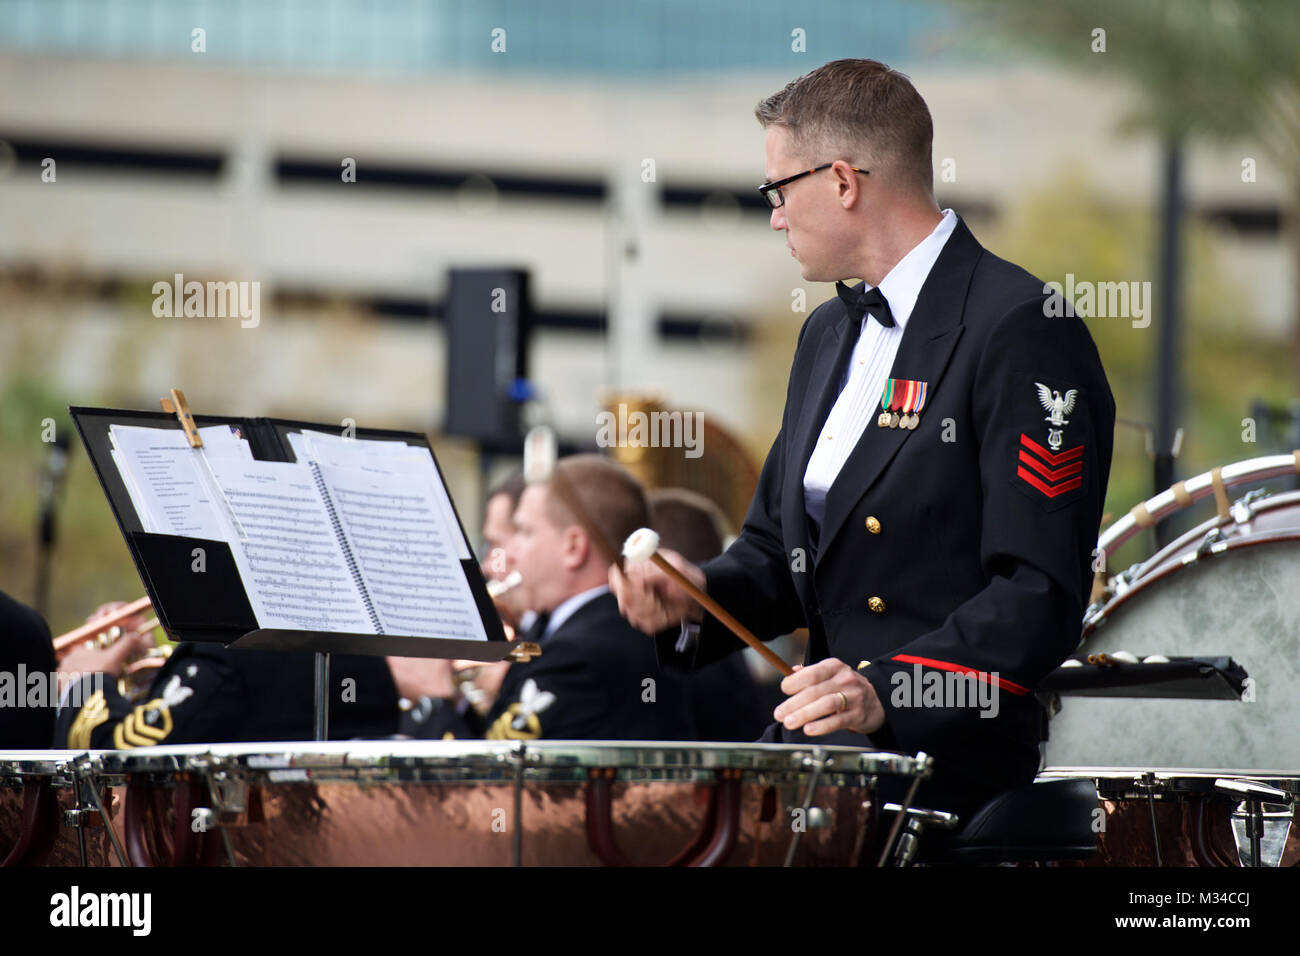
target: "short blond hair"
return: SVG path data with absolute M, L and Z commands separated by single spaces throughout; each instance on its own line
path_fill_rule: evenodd
M 596 454 L 580 454 L 561 459 L 556 466 L 593 523 L 606 537 L 616 553 L 620 552 L 624 541 L 635 531 L 650 524 L 648 503 L 643 486 L 629 471 L 609 458 Z M 562 529 L 579 521 L 564 500 L 548 486 L 545 506 L 547 517 L 555 527 Z

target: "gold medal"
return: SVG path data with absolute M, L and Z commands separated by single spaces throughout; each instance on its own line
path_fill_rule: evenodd
M 888 427 L 890 419 L 889 413 L 886 411 L 882 411 L 878 417 L 877 422 L 878 427 Z

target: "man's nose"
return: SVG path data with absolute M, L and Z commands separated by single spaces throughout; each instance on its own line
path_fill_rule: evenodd
M 784 206 L 774 208 L 771 212 L 770 221 L 770 226 L 773 230 L 780 231 L 787 228 L 787 224 L 785 219 Z

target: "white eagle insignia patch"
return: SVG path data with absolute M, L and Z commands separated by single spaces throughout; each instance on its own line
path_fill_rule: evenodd
M 1064 416 L 1070 414 L 1074 409 L 1078 393 L 1078 389 L 1068 389 L 1063 397 L 1059 390 L 1055 390 L 1044 384 L 1036 382 L 1039 401 L 1043 408 L 1049 413 L 1045 420 L 1053 427 L 1049 428 L 1048 443 L 1053 451 L 1059 451 L 1063 442 L 1063 427 L 1069 423 Z

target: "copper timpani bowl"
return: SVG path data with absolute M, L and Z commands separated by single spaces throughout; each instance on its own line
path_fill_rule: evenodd
M 876 783 L 885 775 L 907 779 L 928 773 L 926 759 L 856 748 L 753 744 L 569 741 L 382 741 L 178 746 L 83 753 L 60 751 L 0 752 L 0 851 L 12 863 L 80 864 L 120 866 L 119 854 L 134 866 L 198 863 L 221 865 L 688 865 L 856 864 L 877 831 Z M 106 829 L 91 796 L 92 784 L 110 821 Z

